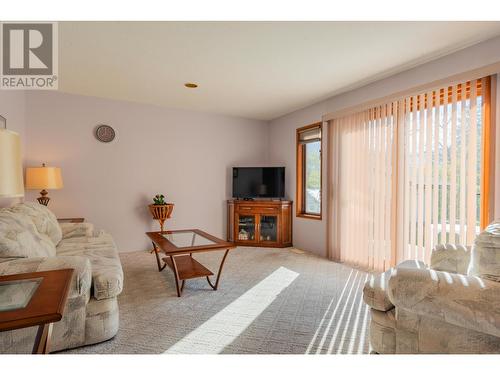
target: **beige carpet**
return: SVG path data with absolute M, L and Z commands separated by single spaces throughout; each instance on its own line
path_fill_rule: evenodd
M 121 255 L 125 276 L 124 289 L 119 299 L 120 313 L 120 330 L 116 337 L 106 342 L 63 352 L 72 354 L 81 353 L 240 353 L 266 354 L 369 353 L 368 336 L 369 312 L 362 300 L 362 288 L 368 274 L 310 254 L 285 249 L 238 248 L 230 253 L 226 262 L 218 292 L 211 290 L 205 279 L 187 280 L 182 298 L 176 297 L 174 277 L 168 267 L 159 274 L 153 255 L 146 252 L 125 253 Z M 195 255 L 195 257 L 210 268 L 216 271 L 222 252 Z

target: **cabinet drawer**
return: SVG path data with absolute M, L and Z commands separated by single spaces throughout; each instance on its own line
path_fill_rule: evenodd
M 280 213 L 280 209 L 277 207 L 267 207 L 263 206 L 265 207 L 259 207 L 257 208 L 259 212 L 259 213 L 264 214 L 276 214 Z
M 251 213 L 252 214 L 278 214 L 281 212 L 280 211 L 279 207 L 256 206 L 237 205 L 236 209 L 239 214 Z
M 240 213 L 255 213 L 255 207 L 242 205 L 238 205 L 237 207 L 236 205 L 236 211 Z

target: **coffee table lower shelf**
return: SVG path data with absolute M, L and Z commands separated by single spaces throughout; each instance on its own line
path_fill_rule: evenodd
M 190 255 L 180 255 L 174 257 L 177 269 L 179 280 L 184 280 L 202 277 L 208 276 L 212 276 L 214 274 L 210 270 L 197 261 Z M 161 259 L 175 272 L 175 268 L 173 262 L 170 257 L 165 257 Z
M 215 284 L 213 284 L 209 277 L 215 274 L 193 258 L 192 255 L 183 255 L 171 256 L 162 258 L 164 265 L 162 268 L 159 264 L 159 271 L 163 270 L 166 264 L 173 271 L 175 279 L 178 298 L 181 296 L 186 280 L 195 278 L 206 277 L 208 283 L 212 288 L 213 290 L 217 290 L 223 265 L 230 249 L 226 249 L 220 265 Z M 155 246 L 155 253 L 158 257 L 158 251 Z M 179 285 L 180 280 L 182 282 L 180 286 Z

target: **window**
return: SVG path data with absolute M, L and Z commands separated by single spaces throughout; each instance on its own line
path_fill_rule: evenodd
M 317 123 L 297 129 L 297 186 L 296 190 L 297 194 L 296 202 L 297 206 L 297 216 L 321 220 L 321 188 L 322 166 L 322 158 L 321 154 L 322 142 L 321 138 L 322 128 L 322 123 Z
M 490 100 L 491 83 L 489 77 L 478 80 L 468 81 L 402 98 L 396 101 L 334 119 L 330 122 L 329 133 L 331 179 L 327 182 L 331 193 L 328 236 L 330 257 L 366 268 L 384 270 L 404 260 L 415 259 L 429 263 L 432 247 L 445 243 L 471 245 L 477 235 L 491 220 L 490 182 L 494 161 L 491 157 L 490 139 L 492 139 Z
M 434 245 L 445 243 L 471 245 L 482 227 L 488 222 L 487 203 L 481 210 L 481 204 L 488 195 L 481 191 L 484 186 L 482 180 L 488 175 L 483 173 L 485 157 L 482 147 L 487 139 L 483 129 L 489 128 L 488 118 L 485 112 L 489 102 L 489 80 L 485 78 L 452 86 L 406 98 L 405 103 L 404 127 L 401 132 L 404 152 L 401 156 L 402 174 L 400 195 L 403 199 L 403 233 L 401 245 L 404 252 L 400 255 L 400 259 L 420 259 L 426 261 Z M 487 218 L 482 224 L 482 218 Z

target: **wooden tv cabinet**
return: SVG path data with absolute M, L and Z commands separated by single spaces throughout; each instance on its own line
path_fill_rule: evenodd
M 293 202 L 284 200 L 238 200 L 234 199 L 227 202 L 228 212 L 228 225 L 227 236 L 229 241 L 241 246 L 278 247 L 287 247 L 292 246 L 292 208 Z

